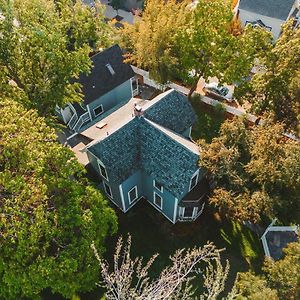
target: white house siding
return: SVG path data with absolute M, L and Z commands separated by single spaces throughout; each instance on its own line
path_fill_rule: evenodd
M 255 13 L 250 12 L 245 10 L 239 9 L 239 17 L 243 26 L 245 26 L 246 22 L 253 22 L 259 20 L 260 20 L 267 26 L 271 27 L 274 40 L 277 40 L 280 34 L 281 30 L 281 26 L 284 22 L 284 20 L 281 20 L 269 17 Z

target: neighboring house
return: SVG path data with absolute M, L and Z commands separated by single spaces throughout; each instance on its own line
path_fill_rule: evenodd
M 125 213 L 141 199 L 145 199 L 171 222 L 194 220 L 202 213 L 206 197 L 209 192 L 209 185 L 204 175 L 204 171 L 198 167 L 199 153 L 198 146 L 190 138 L 191 128 L 196 119 L 196 115 L 186 97 L 173 90 L 169 90 L 148 101 L 134 98 L 99 122 L 79 134 L 84 139 L 89 139 L 90 143 L 86 145 L 85 149 L 90 163 L 97 172 L 101 181 L 101 186 L 110 200 Z
M 264 28 L 272 33 L 275 41 L 280 36 L 281 30 L 281 25 L 288 20 L 292 18 L 295 19 L 294 23 L 295 27 L 299 25 L 299 0 L 239 0 L 234 10 L 236 14 L 239 18 L 241 22 L 242 26 L 250 24 Z
M 299 226 L 273 226 L 276 220 L 276 218 L 268 227 L 264 233 L 261 238 L 263 245 L 264 251 L 266 256 L 270 257 L 275 260 L 282 258 L 283 254 L 283 249 L 290 243 L 298 241 L 298 232 Z
M 87 75 L 81 74 L 77 82 L 81 84 L 84 97 L 82 103 L 70 103 L 63 109 L 57 107 L 56 111 L 61 120 L 72 130 L 77 132 L 81 130 L 82 126 L 100 117 L 104 113 L 123 103 L 125 103 L 134 96 L 138 94 L 138 84 L 135 78 L 135 74 L 130 65 L 123 62 L 122 51 L 118 45 L 115 45 L 107 49 L 94 55 L 91 58 L 93 65 L 91 72 Z

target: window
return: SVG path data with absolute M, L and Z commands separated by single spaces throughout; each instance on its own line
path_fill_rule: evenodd
M 162 197 L 158 195 L 158 194 L 154 192 L 154 204 L 161 209 L 162 209 L 163 201 Z
M 112 194 L 110 186 L 105 182 L 104 183 L 104 187 L 105 191 L 110 198 L 112 198 Z
M 194 207 L 185 207 L 184 212 L 184 218 L 192 218 L 193 216 Z
M 155 188 L 161 192 L 163 192 L 163 188 L 162 184 L 161 184 L 155 180 L 153 180 L 153 184 Z
M 108 178 L 105 166 L 99 161 L 98 160 L 98 164 L 101 176 L 108 180 Z
M 95 116 L 97 116 L 103 113 L 103 106 L 101 105 L 93 109 Z
M 190 190 L 191 190 L 196 186 L 198 178 L 198 171 L 192 178 L 190 184 Z
M 132 188 L 128 193 L 129 202 L 130 204 L 135 200 L 138 198 L 137 189 L 136 185 L 135 187 Z

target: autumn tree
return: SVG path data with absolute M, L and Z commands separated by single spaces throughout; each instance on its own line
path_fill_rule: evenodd
M 252 111 L 259 113 L 269 111 L 273 112 L 275 121 L 284 121 L 287 128 L 295 131 L 299 133 L 300 107 L 300 58 L 300 28 L 293 29 L 291 21 L 286 24 L 282 26 L 282 34 L 270 50 L 266 52 L 259 62 L 261 67 L 261 71 L 255 74 L 249 83 L 242 84 L 239 88 L 236 93 L 241 103 L 246 100 L 252 104 Z
M 174 50 L 176 47 L 176 38 L 181 30 L 185 29 L 187 25 L 188 12 L 187 5 L 191 2 L 187 0 L 182 1 L 170 0 L 166 1 L 156 0 L 147 0 L 145 3 L 145 8 L 143 13 L 143 17 L 132 25 L 126 23 L 125 28 L 122 32 L 122 46 L 129 51 L 128 60 L 136 65 L 150 71 L 150 77 L 161 83 L 166 83 L 172 76 L 172 70 L 179 60 Z
M 154 262 L 158 254 L 155 255 L 144 263 L 142 257 L 131 258 L 131 239 L 130 235 L 125 245 L 120 237 L 118 241 L 114 257 L 113 265 L 111 266 L 99 256 L 96 246 L 93 243 L 92 247 L 97 258 L 101 269 L 102 281 L 99 285 L 103 286 L 106 290 L 105 299 L 118 299 L 122 300 L 131 299 L 149 299 L 154 300 L 177 299 L 191 299 L 191 297 L 201 297 L 198 299 L 215 299 L 224 289 L 229 269 L 229 264 L 227 260 L 225 267 L 221 263 L 220 256 L 220 252 L 211 242 L 201 247 L 196 247 L 192 249 L 183 249 L 177 250 L 175 254 L 170 257 L 171 264 L 162 270 L 158 277 L 150 279 L 149 274 L 149 270 Z M 202 280 L 204 291 L 201 295 L 197 295 L 191 280 Z
M 21 105 L 10 99 L 2 99 L 0 106 L 0 242 L 0 299 L 39 299 L 40 292 L 48 287 L 53 293 L 57 293 L 69 298 L 76 292 L 91 290 L 98 278 L 99 272 L 94 255 L 90 248 L 90 243 L 94 243 L 101 254 L 104 250 L 104 240 L 107 235 L 116 231 L 116 216 L 99 191 L 89 184 L 83 176 L 84 169 L 77 161 L 72 152 L 58 143 L 55 131 L 46 125 L 44 119 L 38 116 L 36 111 L 24 109 Z
M 226 215 L 242 220 L 250 220 L 255 222 L 260 219 L 261 213 L 271 216 L 276 215 L 280 218 L 299 221 L 299 216 L 300 166 L 300 150 L 299 143 L 283 136 L 284 130 L 284 124 L 278 123 L 274 124 L 271 120 L 267 119 L 262 126 L 255 126 L 249 129 L 244 119 L 235 119 L 231 121 L 226 121 L 222 124 L 219 137 L 214 138 L 210 144 L 200 141 L 200 165 L 206 168 L 215 178 L 217 186 L 210 198 L 210 203 L 216 206 Z
M 2 97 L 16 95 L 15 99 L 22 102 L 29 108 L 36 108 L 41 115 L 52 115 L 56 105 L 63 106 L 68 102 L 80 101 L 81 97 L 79 83 L 71 83 L 69 79 L 78 77 L 80 73 L 87 73 L 92 65 L 89 57 L 89 53 L 101 46 L 107 45 L 109 40 L 109 32 L 100 7 L 92 8 L 82 4 L 82 1 L 61 0 L 57 1 L 51 0 L 20 0 L 12 1 L 0 0 L 0 87 Z

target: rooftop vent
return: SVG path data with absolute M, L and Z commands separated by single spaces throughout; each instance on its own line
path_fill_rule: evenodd
M 106 68 L 108 69 L 112 76 L 113 74 L 114 76 L 115 72 L 111 65 L 110 64 L 106 64 Z

